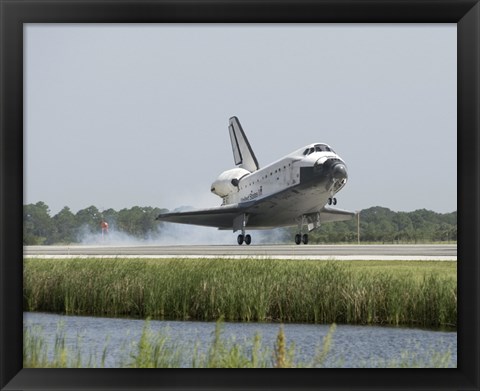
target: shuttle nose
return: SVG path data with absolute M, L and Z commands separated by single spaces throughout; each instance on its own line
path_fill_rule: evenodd
M 337 163 L 332 169 L 332 176 L 336 179 L 340 180 L 347 179 L 348 175 L 347 176 L 347 171 L 346 166 L 342 163 Z

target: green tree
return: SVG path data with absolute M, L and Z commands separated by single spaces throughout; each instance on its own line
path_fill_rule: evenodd
M 78 229 L 80 230 L 85 229 L 90 232 L 99 232 L 101 228 L 100 229 L 100 225 L 102 220 L 102 216 L 98 209 L 94 206 L 90 206 L 90 207 L 80 210 L 76 213 L 75 217 Z
M 71 211 L 69 207 L 65 206 L 63 209 L 52 218 L 54 226 L 53 239 L 51 240 L 55 243 L 71 243 L 76 241 L 78 226 L 75 215 Z
M 395 232 L 394 239 L 399 242 L 406 242 L 410 241 L 413 236 L 414 228 L 411 220 L 408 214 L 404 212 L 397 212 L 393 218 L 393 223 L 395 226 Z
M 116 229 L 125 232 L 138 238 L 145 239 L 154 232 L 157 232 L 158 224 L 155 220 L 158 214 L 162 213 L 165 209 L 135 206 L 129 209 L 123 209 L 118 212 L 116 224 Z
M 110 227 L 112 227 L 116 225 L 117 218 L 118 216 L 118 212 L 111 208 L 104 210 L 101 213 L 101 218 L 108 223 Z
M 29 204 L 24 206 L 23 217 L 23 244 L 28 245 L 51 244 L 54 230 L 54 226 L 50 216 L 50 212 L 49 208 L 45 203 L 40 201 L 35 204 Z

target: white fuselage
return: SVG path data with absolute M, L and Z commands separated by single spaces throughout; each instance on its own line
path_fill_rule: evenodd
M 261 227 L 266 219 L 279 221 L 291 220 L 303 214 L 317 212 L 326 204 L 329 197 L 333 197 L 345 184 L 347 180 L 346 176 L 341 178 L 333 177 L 331 167 L 335 164 L 341 164 L 345 167 L 343 160 L 326 144 L 312 144 L 300 149 L 261 169 L 251 173 L 241 168 L 236 168 L 223 172 L 212 185 L 212 191 L 223 199 L 222 205 L 225 206 L 259 200 L 277 194 L 278 196 L 273 197 L 271 209 L 263 212 L 253 221 L 249 221 L 249 226 Z M 326 161 L 330 162 L 322 167 Z

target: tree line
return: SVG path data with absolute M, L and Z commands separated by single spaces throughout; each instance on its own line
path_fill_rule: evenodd
M 360 242 L 389 243 L 414 243 L 437 242 L 457 242 L 457 212 L 445 213 L 438 213 L 425 209 L 416 210 L 411 212 L 396 212 L 387 208 L 375 206 L 361 211 L 359 217 L 348 221 L 323 224 L 320 229 L 310 233 L 309 237 L 311 242 L 318 243 L 354 243 L 358 241 L 357 230 L 360 235 Z
M 108 231 L 121 232 L 139 240 L 157 237 L 165 228 L 165 224 L 155 221 L 158 214 L 167 212 L 167 209 L 135 206 L 117 211 L 113 209 L 99 210 L 96 206 L 91 206 L 74 213 L 66 206 L 56 214 L 52 216 L 48 205 L 43 202 L 24 205 L 23 216 L 23 245 L 41 245 L 73 243 L 80 243 L 85 234 L 102 235 L 102 223 L 108 223 Z M 310 232 L 309 237 L 311 243 L 357 243 L 357 231 L 359 227 L 360 242 L 390 243 L 453 242 L 457 241 L 457 211 L 444 214 L 422 209 L 411 212 L 395 212 L 385 207 L 373 207 L 361 211 L 359 222 L 356 218 L 345 222 L 335 222 L 323 224 L 320 229 Z M 283 240 L 287 243 L 291 242 L 296 228 L 288 228 L 284 230 Z
M 129 209 L 125 208 L 118 211 L 113 209 L 99 210 L 96 206 L 91 206 L 74 213 L 66 206 L 59 212 L 52 217 L 48 206 L 43 201 L 32 204 L 24 205 L 23 216 L 23 245 L 34 245 L 64 243 L 79 243 L 87 235 L 92 234 L 102 235 L 102 222 L 108 223 L 108 230 L 104 230 L 106 235 L 108 231 L 121 232 L 138 239 L 145 239 L 159 231 L 159 222 L 155 221 L 158 214 L 166 212 L 168 209 L 135 206 Z

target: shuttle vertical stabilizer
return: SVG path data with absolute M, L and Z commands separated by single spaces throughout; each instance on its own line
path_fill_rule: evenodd
M 229 133 L 230 135 L 234 159 L 236 165 L 250 172 L 258 171 L 259 165 L 254 153 L 243 130 L 237 117 L 233 116 L 235 117 L 230 118 Z

